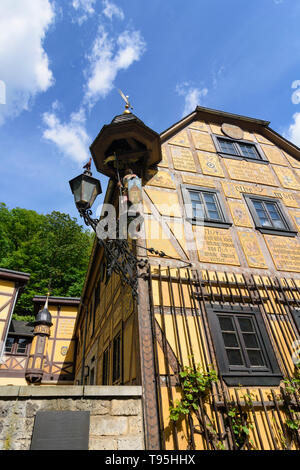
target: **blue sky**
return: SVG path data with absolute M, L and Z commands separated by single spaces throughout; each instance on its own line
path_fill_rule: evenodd
M 161 132 L 190 112 L 198 105 L 269 120 L 272 128 L 300 145 L 300 0 L 150 0 L 56 0 L 0 0 L 0 200 L 12 208 L 18 206 L 44 213 L 56 210 L 78 217 L 67 182 L 79 173 L 89 156 L 89 146 L 102 127 L 123 111 L 123 102 L 117 91 L 119 87 L 129 95 L 136 115 L 157 132 Z M 93 171 L 100 178 L 105 192 L 107 179 Z

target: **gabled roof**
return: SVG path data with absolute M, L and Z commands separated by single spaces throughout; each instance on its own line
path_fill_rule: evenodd
M 179 131 L 193 121 L 197 119 L 209 119 L 213 121 L 221 123 L 226 120 L 229 123 L 234 123 L 238 125 L 244 123 L 251 129 L 260 133 L 267 138 L 271 140 L 286 151 L 292 154 L 294 158 L 300 161 L 300 148 L 269 127 L 270 121 L 250 117 L 213 109 L 197 106 L 194 111 L 171 126 L 160 134 L 162 143 L 173 134 Z
M 20 336 L 24 337 L 29 336 L 33 336 L 33 331 L 34 327 L 33 323 L 29 322 L 23 321 L 12 320 L 10 324 L 9 331 L 9 335 L 14 336 Z

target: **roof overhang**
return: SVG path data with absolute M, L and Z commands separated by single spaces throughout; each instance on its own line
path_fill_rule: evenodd
M 29 281 L 30 275 L 29 273 L 19 272 L 20 271 L 9 270 L 4 268 L 0 268 L 0 279 L 1 279 L 18 282 L 20 284 L 25 284 Z

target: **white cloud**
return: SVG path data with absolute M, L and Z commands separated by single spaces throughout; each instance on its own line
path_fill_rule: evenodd
M 92 107 L 99 98 L 103 98 L 112 90 L 117 75 L 120 70 L 125 70 L 135 62 L 139 60 L 145 51 L 146 45 L 144 40 L 139 31 L 125 31 L 116 38 L 110 37 L 104 28 L 100 26 L 98 35 L 94 42 L 91 53 L 88 57 L 90 64 L 86 72 L 88 78 L 85 91 L 84 103 Z
M 293 104 L 299 104 L 300 102 L 300 80 L 296 80 L 291 84 L 292 89 L 296 89 L 295 93 L 294 91 L 291 98 Z
M 31 101 L 38 93 L 46 91 L 54 82 L 53 75 L 49 65 L 49 60 L 43 45 L 46 33 L 55 18 L 54 6 L 48 0 L 1 0 L 0 5 L 0 79 L 6 84 L 6 104 L 0 106 L 0 125 L 9 117 L 14 117 L 18 115 L 24 110 L 28 109 Z
M 201 104 L 202 98 L 206 96 L 208 92 L 207 88 L 202 88 L 202 89 L 191 86 L 189 82 L 184 82 L 176 86 L 176 91 L 179 96 L 184 96 L 185 102 L 184 109 L 182 115 L 183 117 L 195 110 L 196 106 Z
M 70 122 L 66 123 L 62 123 L 55 113 L 56 112 L 48 112 L 43 114 L 43 121 L 46 127 L 43 133 L 44 138 L 54 143 L 63 154 L 80 164 L 88 160 L 89 158 L 88 148 L 91 140 L 86 131 L 85 124 L 86 119 L 84 109 L 82 108 L 76 113 L 72 113 L 70 117 Z M 55 110 L 55 105 L 51 108 Z
M 86 82 L 79 112 L 71 114 L 69 121 L 62 122 L 59 116 L 62 106 L 58 100 L 54 101 L 49 112 L 44 113 L 42 117 L 44 126 L 43 137 L 56 145 L 60 152 L 77 163 L 82 163 L 88 160 L 89 156 L 88 150 L 91 140 L 87 133 L 86 126 L 86 115 L 87 109 L 93 107 L 100 98 L 104 98 L 113 89 L 115 80 L 119 71 L 128 69 L 133 63 L 141 58 L 146 48 L 145 42 L 139 31 L 129 30 L 124 31 L 116 37 L 111 36 L 101 24 L 92 46 L 90 54 L 85 56 L 88 62 L 85 72 Z M 73 0 L 72 4 L 74 9 L 87 15 L 93 15 L 95 0 Z M 115 15 L 122 19 L 124 15 L 122 10 L 108 0 L 103 0 L 104 9 L 103 13 L 111 20 Z
M 76 18 L 76 20 L 80 25 L 85 21 L 92 15 L 95 13 L 94 4 L 95 6 L 96 0 L 73 0 L 72 3 L 73 8 L 79 13 L 82 15 Z
M 103 0 L 103 2 L 102 2 L 104 6 L 103 13 L 105 16 L 111 20 L 112 20 L 113 16 L 115 16 L 120 19 L 123 20 L 124 18 L 124 14 L 122 9 L 112 2 L 111 2 L 108 0 Z
M 292 142 L 299 147 L 300 147 L 300 112 L 293 114 L 293 119 L 294 121 L 289 127 L 288 131 L 283 134 L 285 138 L 286 138 Z

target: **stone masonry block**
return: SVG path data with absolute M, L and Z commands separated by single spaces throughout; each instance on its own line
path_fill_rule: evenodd
M 90 436 L 116 436 L 123 435 L 127 434 L 128 430 L 128 419 L 125 417 L 100 416 L 99 416 L 91 416 L 90 421 Z
M 113 438 L 109 438 L 101 437 L 100 439 L 94 438 L 90 438 L 89 443 L 89 450 L 117 450 L 117 440 Z
M 142 437 L 126 437 L 122 438 L 118 438 L 117 443 L 118 441 L 118 450 L 144 450 L 144 441 Z
M 139 415 L 141 412 L 141 405 L 140 400 L 136 400 L 132 399 L 123 400 L 113 399 L 111 403 L 111 414 L 119 416 L 124 415 L 122 416 Z
M 128 418 L 129 422 L 129 434 L 136 435 L 142 434 L 143 432 L 143 422 L 142 417 L 138 416 L 133 416 Z
M 76 409 L 79 410 L 86 411 L 90 411 L 91 415 L 104 415 L 109 413 L 110 409 L 110 400 L 98 399 L 92 399 L 90 400 L 80 400 L 76 402 Z

